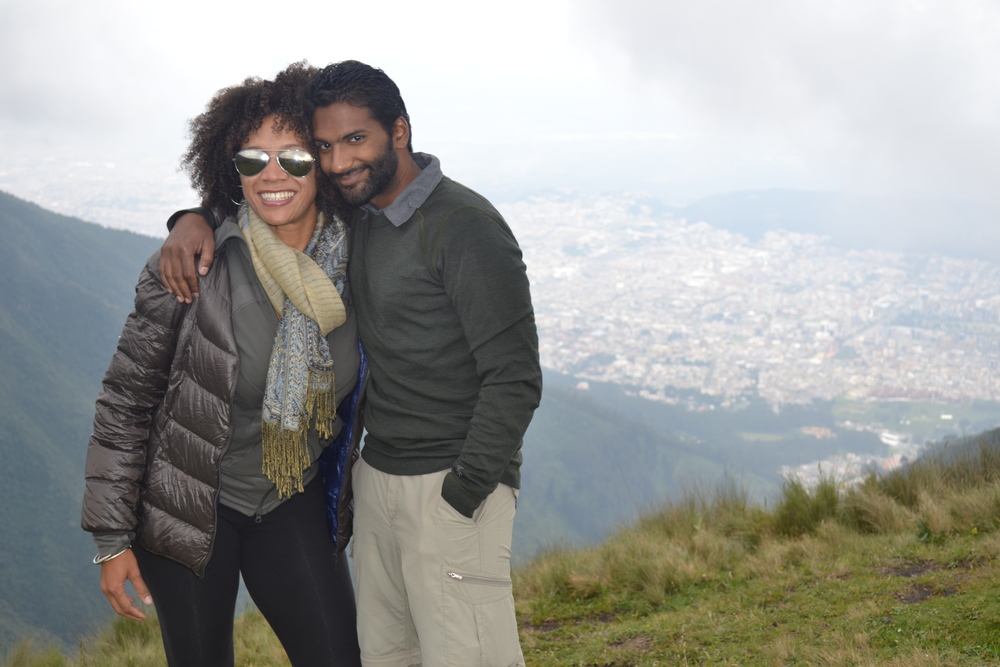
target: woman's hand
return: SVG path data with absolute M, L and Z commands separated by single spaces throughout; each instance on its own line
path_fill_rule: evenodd
M 141 576 L 134 552 L 130 549 L 120 555 L 102 563 L 100 586 L 102 591 L 109 601 L 115 612 L 119 615 L 141 621 L 146 619 L 146 614 L 133 605 L 134 599 L 126 593 L 125 582 L 130 581 L 144 604 L 152 605 L 153 601 Z
M 212 263 L 215 246 L 213 231 L 203 217 L 196 213 L 186 213 L 175 221 L 173 229 L 162 246 L 159 265 L 160 279 L 167 290 L 183 303 L 191 303 L 193 298 L 198 297 L 198 276 L 206 276 Z M 196 266 L 194 260 L 200 255 Z

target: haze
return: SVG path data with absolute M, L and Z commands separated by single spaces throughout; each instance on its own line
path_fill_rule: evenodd
M 668 203 L 685 204 L 711 193 L 780 187 L 967 201 L 990 215 L 947 223 L 973 233 L 1000 208 L 995 181 L 1000 157 L 1000 4 L 990 0 L 845 0 L 837 3 L 795 0 L 677 2 L 517 0 L 491 5 L 449 1 L 352 3 L 305 0 L 294 4 L 210 2 L 133 3 L 122 0 L 2 2 L 0 10 L 0 188 L 66 213 L 84 198 L 155 218 L 195 201 L 176 165 L 185 144 L 187 120 L 197 114 L 216 90 L 250 75 L 269 76 L 296 59 L 319 65 L 352 57 L 382 68 L 399 84 L 412 116 L 415 147 L 441 156 L 445 172 L 501 201 L 548 189 L 645 192 Z M 104 224 L 136 226 L 109 215 Z

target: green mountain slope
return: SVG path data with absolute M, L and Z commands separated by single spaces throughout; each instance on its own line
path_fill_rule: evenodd
M 578 545 L 603 539 L 614 529 L 635 519 L 643 512 L 695 490 L 710 488 L 726 477 L 738 483 L 758 503 L 777 496 L 781 489 L 780 466 L 811 463 L 843 452 L 885 454 L 887 449 L 874 433 L 848 430 L 836 426 L 831 402 L 786 407 L 778 413 L 762 401 L 750 399 L 730 410 L 698 410 L 696 394 L 674 406 L 641 398 L 622 385 L 590 382 L 587 390 L 577 390 L 575 378 L 546 371 L 543 400 L 525 436 L 521 500 L 515 525 L 515 562 L 521 564 L 546 547 L 569 543 Z M 809 432 L 824 428 L 829 437 L 817 438 Z
M 641 422 L 658 431 L 673 433 L 675 438 L 684 438 L 697 454 L 729 469 L 748 482 L 761 485 L 749 489 L 758 501 L 779 491 L 780 481 L 776 474 L 780 466 L 810 463 L 841 452 L 886 454 L 888 450 L 874 432 L 845 429 L 837 425 L 833 402 L 815 402 L 805 405 L 785 405 L 779 412 L 758 398 L 746 398 L 729 409 L 704 409 L 709 403 L 701 403 L 697 391 L 679 395 L 677 405 L 639 399 L 634 395 L 637 389 L 614 384 L 591 382 L 587 393 L 595 402 L 621 413 L 625 419 Z M 574 381 L 564 376 L 554 376 L 546 387 L 567 386 Z M 815 437 L 816 429 L 825 429 L 825 437 Z
M 570 389 L 553 373 L 546 373 L 543 400 L 525 436 L 521 500 L 515 525 L 515 554 L 517 562 L 523 562 L 540 548 L 566 542 L 580 544 L 601 539 L 616 527 L 633 519 L 642 511 L 658 505 L 682 491 L 686 481 L 694 479 L 714 480 L 725 474 L 725 466 L 702 452 L 698 443 L 677 437 L 666 430 L 654 429 L 635 417 L 595 402 L 591 394 Z
M 577 551 L 550 552 L 517 572 L 515 588 L 527 664 L 543 667 L 569 665 L 647 666 L 664 665 L 781 665 L 930 667 L 1000 665 L 997 619 L 1000 608 L 996 594 L 1000 540 L 997 506 L 1000 457 L 996 430 L 979 439 L 975 447 L 945 462 L 934 456 L 846 488 L 829 479 L 810 490 L 795 484 L 786 485 L 770 511 L 755 505 L 735 487 L 720 486 L 712 493 L 689 497 L 649 513 L 601 545 Z
M 61 216 L 0 193 L 0 379 L 0 545 L 0 652 L 17 638 L 31 633 L 72 643 L 78 634 L 105 622 L 111 612 L 98 587 L 91 540 L 78 526 L 85 448 L 99 384 L 131 304 L 135 281 L 144 259 L 159 245 L 159 240 L 104 228 Z M 817 459 L 843 448 L 864 452 L 863 446 L 843 440 L 819 441 L 799 433 L 798 426 L 833 425 L 827 406 L 787 410 L 778 416 L 765 406 L 753 404 L 741 410 L 711 413 L 646 401 L 614 385 L 593 385 L 590 391 L 577 391 L 573 379 L 547 372 L 542 403 L 525 438 L 521 502 L 515 527 L 515 558 L 523 564 L 542 547 L 564 542 L 593 543 L 665 499 L 678 497 L 697 483 L 710 485 L 729 471 L 760 498 L 778 490 L 777 466 Z
M 82 468 L 98 385 L 130 306 L 135 282 L 144 259 L 160 244 L 156 239 L 104 228 L 55 214 L 0 192 L 0 348 L 0 458 L 0 592 L 0 647 L 31 629 L 68 639 L 106 619 L 106 603 L 96 588 L 97 570 L 89 561 L 94 552 L 90 538 L 79 529 L 79 505 L 82 492 Z
M 1000 520 L 997 512 L 1000 472 L 1000 431 L 993 431 L 947 462 L 933 456 L 846 489 L 829 479 L 810 490 L 794 483 L 785 487 L 770 511 L 754 504 L 737 486 L 723 484 L 661 506 L 590 548 L 553 550 L 514 571 L 514 592 L 526 664 L 536 667 L 654 667 L 668 665 L 866 667 L 980 667 L 1000 664 L 1000 601 L 995 593 L 1000 572 Z M 63 656 L 21 644 L 1 667 L 160 667 L 164 662 L 157 625 L 119 619 L 82 644 L 78 657 Z M 287 658 L 260 613 L 248 612 L 236 621 L 236 664 L 287 667 Z

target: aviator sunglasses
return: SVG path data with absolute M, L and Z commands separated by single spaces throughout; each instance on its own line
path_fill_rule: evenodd
M 236 170 L 243 176 L 249 177 L 257 175 L 266 168 L 271 158 L 270 153 L 277 153 L 276 158 L 281 169 L 291 176 L 301 178 L 307 176 L 313 168 L 314 158 L 308 151 L 296 149 L 284 150 L 246 149 L 237 152 L 233 160 Z

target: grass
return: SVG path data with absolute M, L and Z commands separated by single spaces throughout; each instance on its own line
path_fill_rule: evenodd
M 28 641 L 20 642 L 0 664 L 4 667 L 166 667 L 158 624 L 154 614 L 143 623 L 118 617 L 99 635 L 82 639 L 75 657 L 52 648 L 38 648 Z M 270 627 L 258 611 L 249 610 L 236 619 L 234 632 L 235 664 L 241 667 L 290 667 L 287 656 Z
M 600 546 L 577 551 L 561 550 L 546 553 L 518 572 L 515 584 L 527 664 L 532 666 L 631 667 L 662 665 L 957 665 L 1000 665 L 1000 596 L 996 595 L 1000 546 L 1000 458 L 996 449 L 984 447 L 979 454 L 948 463 L 931 459 L 883 476 L 871 475 L 859 485 L 847 489 L 833 479 L 823 479 L 814 489 L 789 481 L 772 512 L 764 511 L 746 501 L 747 494 L 731 484 L 650 513 Z
M 515 594 L 526 663 L 532 667 L 651 667 L 661 665 L 786 665 L 925 667 L 1000 665 L 1000 450 L 984 445 L 980 452 L 955 461 L 921 460 L 906 469 L 870 477 L 850 488 L 826 478 L 812 489 L 790 481 L 770 511 L 750 503 L 749 494 L 731 479 L 709 489 L 691 488 L 683 500 L 647 513 L 600 545 L 582 549 L 554 548 L 515 572 Z M 0 663 L 5 667 L 164 665 L 155 624 L 120 620 L 98 636 L 84 641 L 76 657 L 22 643 Z M 289 664 L 260 614 L 251 612 L 238 619 L 236 664 L 268 666 Z

